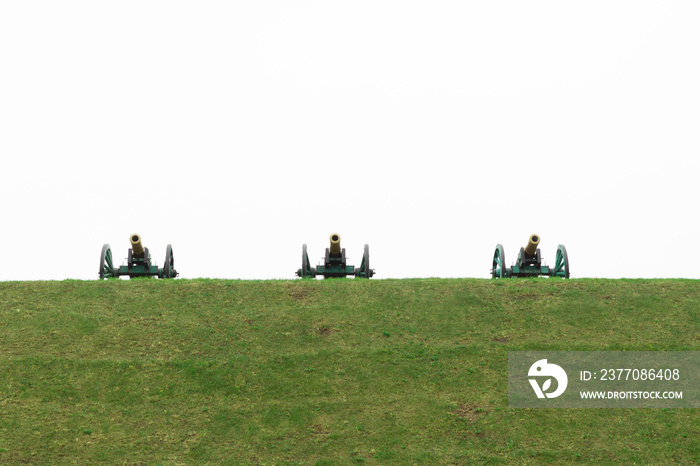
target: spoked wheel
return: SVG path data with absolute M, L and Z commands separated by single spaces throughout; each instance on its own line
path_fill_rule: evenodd
M 109 244 L 104 244 L 101 253 L 99 275 L 99 279 L 112 278 L 117 277 L 113 264 L 111 249 Z
M 163 278 L 175 278 L 178 274 L 174 267 L 174 259 L 172 247 L 169 243 L 166 248 L 166 256 L 164 264 Z
M 370 278 L 374 275 L 374 271 L 371 269 L 370 265 L 369 246 L 365 243 L 363 256 L 362 260 L 361 265 L 357 274 L 358 277 L 366 278 Z
M 302 267 L 296 273 L 296 275 L 302 278 L 308 277 L 312 277 L 314 276 L 311 270 L 307 250 L 307 245 L 303 243 L 302 250 Z
M 570 271 L 569 266 L 568 255 L 566 249 L 564 245 L 560 244 L 557 249 L 556 256 L 556 260 L 554 270 L 552 275 L 555 276 L 562 277 L 566 279 L 570 279 Z
M 505 259 L 503 246 L 501 244 L 497 244 L 493 259 L 491 273 L 493 278 L 504 278 L 507 276 Z

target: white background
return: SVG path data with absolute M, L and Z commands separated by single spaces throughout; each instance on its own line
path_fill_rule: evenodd
M 129 234 L 139 233 L 159 266 L 163 263 L 166 244 L 171 243 L 180 277 L 245 278 L 292 278 L 301 264 L 301 244 L 307 242 L 312 265 L 321 261 L 331 233 L 340 233 L 350 263 L 359 267 L 364 243 L 369 244 L 376 277 L 488 277 L 495 245 L 502 242 L 509 265 L 532 232 L 540 235 L 543 258 L 552 265 L 558 243 L 568 248 L 572 277 L 700 277 L 700 229 L 697 210 L 700 143 L 700 3 L 696 1 L 636 1 L 568 2 L 262 1 L 248 2 L 122 1 L 3 2 L 0 6 L 0 194 L 2 201 L 0 280 L 96 279 L 101 245 L 110 243 L 118 264 L 127 253 Z

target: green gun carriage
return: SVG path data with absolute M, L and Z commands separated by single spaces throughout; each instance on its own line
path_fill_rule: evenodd
M 324 264 L 313 267 L 310 264 L 307 252 L 307 245 L 303 243 L 302 250 L 302 267 L 296 271 L 296 275 L 302 278 L 314 278 L 318 275 L 327 278 L 352 276 L 369 279 L 375 274 L 374 270 L 370 268 L 369 255 L 369 247 L 365 243 L 363 257 L 360 267 L 356 268 L 351 265 L 347 265 L 345 249 L 340 247 L 340 236 L 334 233 L 330 237 L 330 247 L 325 249 L 325 257 Z
M 99 275 L 99 279 L 112 278 L 117 278 L 123 276 L 129 276 L 130 278 L 141 277 L 175 278 L 178 274 L 174 267 L 174 258 L 172 248 L 169 243 L 166 248 L 166 255 L 163 268 L 159 268 L 156 264 L 152 263 L 150 254 L 148 248 L 144 247 L 138 234 L 134 234 L 130 236 L 130 240 L 132 247 L 128 251 L 127 263 L 118 267 L 114 267 L 113 262 L 111 248 L 109 244 L 104 244 L 101 253 Z
M 569 264 L 567 252 L 565 246 L 561 244 L 558 245 L 556 253 L 555 265 L 551 267 L 543 264 L 539 247 L 540 237 L 534 233 L 530 237 L 526 247 L 521 248 L 516 263 L 511 267 L 507 267 L 505 259 L 504 250 L 502 244 L 497 244 L 493 259 L 491 272 L 492 278 L 526 277 L 541 276 L 559 277 L 567 279 L 570 278 Z

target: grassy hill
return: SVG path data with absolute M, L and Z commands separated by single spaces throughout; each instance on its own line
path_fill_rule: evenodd
M 0 282 L 0 463 L 183 463 L 262 463 L 289 464 L 525 462 L 700 463 L 700 412 L 696 409 L 507 409 L 507 351 L 522 350 L 700 350 L 700 280 L 506 280 L 448 279 L 287 281 L 145 280 L 124 281 Z

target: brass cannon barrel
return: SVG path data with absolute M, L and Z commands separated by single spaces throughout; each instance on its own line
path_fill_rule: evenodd
M 534 234 L 530 235 L 527 246 L 525 248 L 525 252 L 529 255 L 534 255 L 540 242 L 540 238 L 538 235 Z
M 335 255 L 340 255 L 341 253 L 340 240 L 340 236 L 335 233 L 330 236 L 330 254 Z
M 130 237 L 130 241 L 132 246 L 132 252 L 134 256 L 142 256 L 144 253 L 144 249 L 143 244 L 142 244 L 140 235 L 136 234 L 132 234 Z

